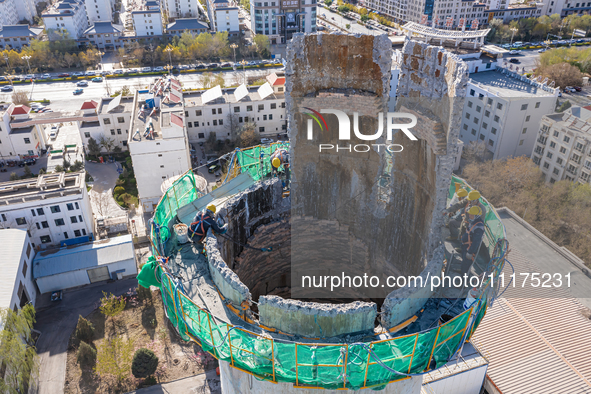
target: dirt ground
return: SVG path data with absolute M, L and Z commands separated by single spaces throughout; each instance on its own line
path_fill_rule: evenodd
M 125 310 L 113 320 L 105 318 L 98 308 L 86 317 L 95 327 L 95 331 L 92 346 L 96 348 L 107 339 L 122 335 L 125 339 L 131 339 L 136 350 L 143 347 L 153 350 L 159 358 L 159 365 L 156 375 L 158 383 L 163 383 L 191 376 L 217 367 L 217 360 L 202 350 L 196 343 L 183 341 L 165 316 L 162 300 L 159 290 L 152 293 L 152 300 L 141 302 L 134 296 L 129 296 Z M 101 378 L 90 368 L 82 369 L 76 360 L 77 342 L 74 331 L 71 336 L 68 348 L 65 393 L 69 394 L 80 393 L 122 393 L 146 386 L 143 379 L 137 379 L 131 374 L 119 385 L 114 377 Z

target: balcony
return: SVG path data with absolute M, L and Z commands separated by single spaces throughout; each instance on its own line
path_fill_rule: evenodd
M 537 140 L 537 142 L 538 142 L 545 145 L 547 140 L 547 137 L 540 136 Z
M 534 151 L 534 153 L 538 154 L 538 155 L 542 156 L 544 152 L 544 148 L 543 148 L 539 146 L 537 146 Z
M 572 166 L 570 166 L 567 170 L 567 172 L 575 176 L 576 176 L 578 171 L 576 170 L 578 169 Z

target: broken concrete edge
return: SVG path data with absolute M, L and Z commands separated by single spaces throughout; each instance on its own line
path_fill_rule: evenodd
M 417 313 L 429 298 L 433 295 L 428 278 L 441 275 L 444 257 L 444 245 L 442 244 L 433 252 L 433 257 L 419 276 L 422 280 L 423 286 L 410 286 L 410 280 L 408 285 L 402 288 L 394 290 L 387 296 L 382 305 L 380 319 L 381 325 L 387 329 L 391 328 L 405 321 Z M 421 281 L 417 280 L 418 284 Z
M 355 301 L 347 304 L 340 304 L 309 302 L 287 299 L 272 295 L 270 296 L 260 296 L 258 305 L 260 324 L 290 334 L 316 338 L 328 338 L 356 332 L 373 331 L 377 314 L 377 305 L 372 302 Z
M 251 295 L 248 288 L 242 283 L 238 277 L 226 264 L 222 258 L 218 248 L 218 240 L 209 229 L 206 239 L 205 246 L 210 274 L 214 283 L 225 299 L 231 302 L 235 306 L 239 308 L 244 301 L 251 303 Z

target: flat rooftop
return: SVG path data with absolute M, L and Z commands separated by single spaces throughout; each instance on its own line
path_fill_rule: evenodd
M 469 74 L 471 82 L 481 87 L 486 88 L 490 92 L 496 94 L 501 97 L 520 98 L 534 97 L 553 96 L 553 94 L 544 90 L 535 84 L 531 84 L 509 75 L 494 71 L 488 71 Z
M 145 139 L 144 133 L 151 123 L 153 129 L 152 133 L 154 141 L 163 139 L 162 129 L 171 127 L 174 116 L 179 117 L 184 123 L 184 117 L 182 99 L 177 103 L 166 100 L 161 96 L 155 98 L 159 103 L 153 108 L 146 108 L 146 95 L 141 93 L 137 92 L 137 99 L 133 113 L 132 124 L 132 131 L 129 137 L 128 143 L 138 142 Z M 138 129 L 141 139 L 135 134 Z
M 85 185 L 85 172 L 71 173 L 62 173 L 52 174 L 44 174 L 34 178 L 0 183 L 0 205 L 18 204 L 26 202 L 41 200 L 46 200 L 53 197 L 60 197 L 66 195 L 81 194 Z
M 236 96 L 234 94 L 237 88 L 232 88 L 222 89 L 222 96 L 205 104 L 206 105 L 217 105 L 227 103 L 237 103 L 256 102 L 264 100 L 281 100 L 285 98 L 284 93 L 274 93 L 262 99 L 258 92 L 259 86 L 248 87 L 248 95 L 244 97 L 239 101 L 236 100 Z M 188 107 L 203 106 L 201 97 L 206 90 L 201 91 L 187 92 L 183 94 L 186 106 Z
M 101 114 L 105 114 L 110 113 L 110 114 L 117 113 L 131 113 L 133 109 L 133 96 L 129 96 L 120 98 L 120 104 L 114 108 L 108 111 L 109 105 L 115 98 L 103 98 L 100 103 L 97 113 Z

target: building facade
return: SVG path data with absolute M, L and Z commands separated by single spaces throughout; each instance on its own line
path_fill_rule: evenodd
M 16 0 L 0 0 L 0 27 L 7 25 L 17 25 L 19 21 L 18 14 L 16 6 Z
M 144 212 L 152 212 L 162 195 L 161 184 L 169 178 L 183 174 L 191 167 L 190 155 L 187 132 L 184 122 L 184 114 L 183 95 L 180 83 L 176 80 L 163 77 L 148 90 L 135 91 L 132 118 L 133 125 L 129 134 L 128 144 L 138 188 L 139 200 L 142 205 Z
M 24 105 L 18 105 L 10 104 L 8 107 L 0 112 L 0 159 L 5 160 L 19 160 L 31 157 L 35 157 L 39 156 L 42 150 L 46 149 L 48 142 L 43 132 L 43 126 L 31 121 L 30 114 L 31 108 Z
M 31 39 L 41 39 L 44 30 L 41 28 L 30 27 L 29 25 L 21 24 L 19 25 L 5 25 L 0 28 L 0 49 L 20 49 L 24 46 L 29 46 Z
M 88 143 L 91 137 L 98 142 L 104 139 L 109 139 L 112 143 L 111 151 L 114 147 L 118 147 L 123 150 L 127 150 L 127 143 L 129 136 L 133 104 L 133 97 L 118 97 L 112 98 L 105 98 L 101 99 L 97 102 L 93 100 L 88 100 L 83 103 L 81 110 L 85 116 L 77 121 L 78 129 L 86 151 L 88 147 Z M 105 146 L 100 146 L 102 152 L 107 150 Z
M 252 29 L 255 34 L 263 34 L 269 37 L 271 44 L 276 44 L 285 43 L 292 38 L 294 33 L 311 33 L 316 32 L 317 0 L 281 0 L 267 1 L 251 0 L 250 5 L 250 13 L 252 17 Z
M 222 32 L 227 31 L 233 35 L 238 34 L 240 29 L 239 20 L 239 9 L 235 3 L 231 0 L 207 0 L 207 9 L 211 30 L 217 32 Z
M 566 180 L 583 183 L 591 183 L 591 106 L 584 107 L 571 107 L 563 113 L 558 113 L 544 116 L 541 122 L 535 146 L 531 154 L 532 161 L 539 166 L 545 177 L 546 182 L 553 183 L 560 180 Z
M 56 34 L 51 34 L 51 30 L 61 33 L 67 32 L 69 38 L 78 39 L 82 37 L 84 32 L 88 26 L 88 21 L 84 2 L 80 0 L 62 0 L 53 4 L 44 11 L 41 16 L 43 20 L 45 28 L 48 32 L 48 37 L 50 40 L 59 38 Z
M 180 36 L 186 31 L 190 33 L 195 36 L 196 35 L 207 32 L 209 28 L 208 24 L 195 18 L 180 18 L 169 24 L 168 25 L 166 31 L 169 36 Z
M 68 173 L 42 174 L 37 178 L 6 182 L 0 183 L 0 228 L 14 228 L 28 231 L 33 248 L 44 249 L 51 246 L 83 242 L 93 238 L 93 219 L 89 196 L 87 191 L 84 172 Z
M 91 25 L 95 22 L 107 22 L 112 21 L 113 13 L 112 4 L 110 0 L 85 0 L 85 6 L 88 20 L 88 24 Z
M 163 32 L 162 12 L 161 11 L 160 6 L 157 1 L 152 0 L 147 2 L 137 10 L 132 11 L 131 14 L 133 22 L 133 30 L 134 28 L 136 38 L 149 38 L 155 36 L 162 36 Z
M 35 251 L 26 230 L 22 229 L 2 229 L 0 232 L 0 242 L 3 246 L 3 274 L 0 280 L 1 285 L 0 298 L 0 308 L 9 308 L 16 311 L 24 306 L 30 301 L 34 307 L 38 292 L 33 280 L 33 260 L 35 256 Z
M 191 18 L 199 16 L 199 8 L 197 4 L 198 0 L 164 0 L 163 5 L 167 13 L 169 18 Z
M 93 46 L 103 50 L 106 49 L 115 49 L 123 46 L 123 42 L 118 39 L 123 35 L 124 29 L 123 25 L 117 25 L 109 21 L 107 22 L 96 22 L 90 27 L 84 31 L 84 39 Z
M 486 158 L 499 159 L 526 155 L 530 156 L 537 137 L 537 133 L 540 121 L 545 114 L 553 111 L 557 96 L 558 90 L 539 83 L 527 80 L 523 81 L 522 77 L 506 70 L 475 73 L 471 74 L 467 89 L 467 96 L 464 104 L 460 134 L 460 139 L 465 143 L 465 149 L 476 144 L 484 145 L 483 153 Z

